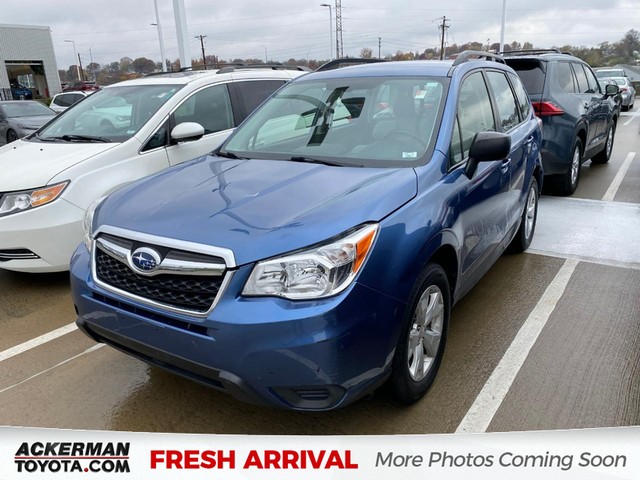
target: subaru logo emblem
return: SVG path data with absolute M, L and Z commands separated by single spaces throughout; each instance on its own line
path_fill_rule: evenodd
M 137 249 L 132 253 L 131 260 L 131 265 L 136 272 L 146 274 L 153 272 L 157 269 L 161 262 L 161 258 L 159 253 L 151 248 L 143 247 Z

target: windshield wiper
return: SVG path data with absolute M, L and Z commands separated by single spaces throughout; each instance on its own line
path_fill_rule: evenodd
M 37 132 L 33 134 L 34 137 L 41 141 L 48 142 L 55 142 L 57 139 L 54 137 L 43 137 Z
M 289 160 L 294 162 L 311 163 L 326 165 L 331 166 L 336 166 L 340 167 L 345 166 L 345 164 L 311 157 L 299 156 L 292 156 Z
M 217 156 L 233 159 L 240 159 L 247 160 L 250 158 L 246 157 L 243 157 L 239 156 L 232 152 L 228 151 L 223 152 L 219 150 L 220 151 L 214 152 Z
M 54 137 L 47 137 L 52 138 L 58 140 L 62 140 L 68 142 L 72 142 L 76 141 L 85 142 L 83 141 L 91 142 L 112 143 L 112 140 L 105 137 L 94 136 L 78 135 L 69 135 L 65 134 L 65 135 Z

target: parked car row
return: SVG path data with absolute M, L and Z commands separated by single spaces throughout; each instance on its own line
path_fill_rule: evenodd
M 226 67 L 217 71 L 191 71 L 151 76 L 110 86 L 93 93 L 25 139 L 0 148 L 0 159 L 13 168 L 0 170 L 0 268 L 26 272 L 70 270 L 77 324 L 87 335 L 135 357 L 253 403 L 299 410 L 329 410 L 346 406 L 386 383 L 401 404 L 419 401 L 435 379 L 444 351 L 452 309 L 505 251 L 526 251 L 534 237 L 540 190 L 548 178 L 564 194 L 576 189 L 582 160 L 605 162 L 610 158 L 618 112 L 614 98 L 618 85 L 601 88 L 589 66 L 572 56 L 546 52 L 507 57 L 479 52 L 464 52 L 454 61 L 380 62 L 314 72 Z

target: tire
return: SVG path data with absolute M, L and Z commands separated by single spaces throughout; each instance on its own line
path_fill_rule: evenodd
M 533 178 L 530 186 L 525 205 L 518 230 L 515 236 L 508 247 L 508 251 L 512 253 L 520 253 L 526 250 L 530 245 L 534 236 L 537 219 L 539 192 L 537 180 Z
M 607 137 L 604 149 L 593 157 L 592 156 L 591 162 L 594 164 L 605 164 L 610 160 L 614 142 L 616 128 L 616 124 L 612 122 L 609 126 L 607 132 Z
M 582 161 L 582 156 L 583 148 L 581 138 L 576 138 L 574 141 L 571 158 L 570 167 L 566 173 L 558 175 L 554 175 L 550 177 L 551 186 L 555 194 L 567 196 L 573 194 L 578 186 Z
M 423 397 L 433 382 L 441 362 L 445 347 L 450 316 L 451 306 L 449 283 L 444 269 L 438 264 L 430 263 L 421 272 L 413 289 L 405 316 L 404 323 L 396 348 L 389 385 L 395 398 L 403 404 L 411 404 Z
M 18 136 L 14 130 L 9 129 L 6 134 L 6 142 L 7 144 L 15 141 L 18 140 L 19 137 Z

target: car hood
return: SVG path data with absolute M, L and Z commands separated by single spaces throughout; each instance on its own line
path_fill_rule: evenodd
M 0 148 L 0 192 L 24 190 L 47 185 L 51 179 L 61 172 L 74 165 L 112 148 L 120 144 L 109 143 L 56 143 L 34 142 L 18 140 Z
M 412 168 L 395 169 L 336 167 L 322 165 L 269 160 L 229 160 L 209 156 L 131 184 L 111 195 L 99 208 L 95 216 L 96 226 L 107 225 L 163 237 L 226 248 L 233 251 L 238 266 L 318 243 L 366 222 L 379 221 L 414 197 L 417 191 L 416 175 Z
M 40 127 L 49 121 L 56 116 L 53 112 L 51 115 L 24 116 L 22 117 L 13 117 L 8 120 L 15 125 L 23 125 L 27 126 Z

